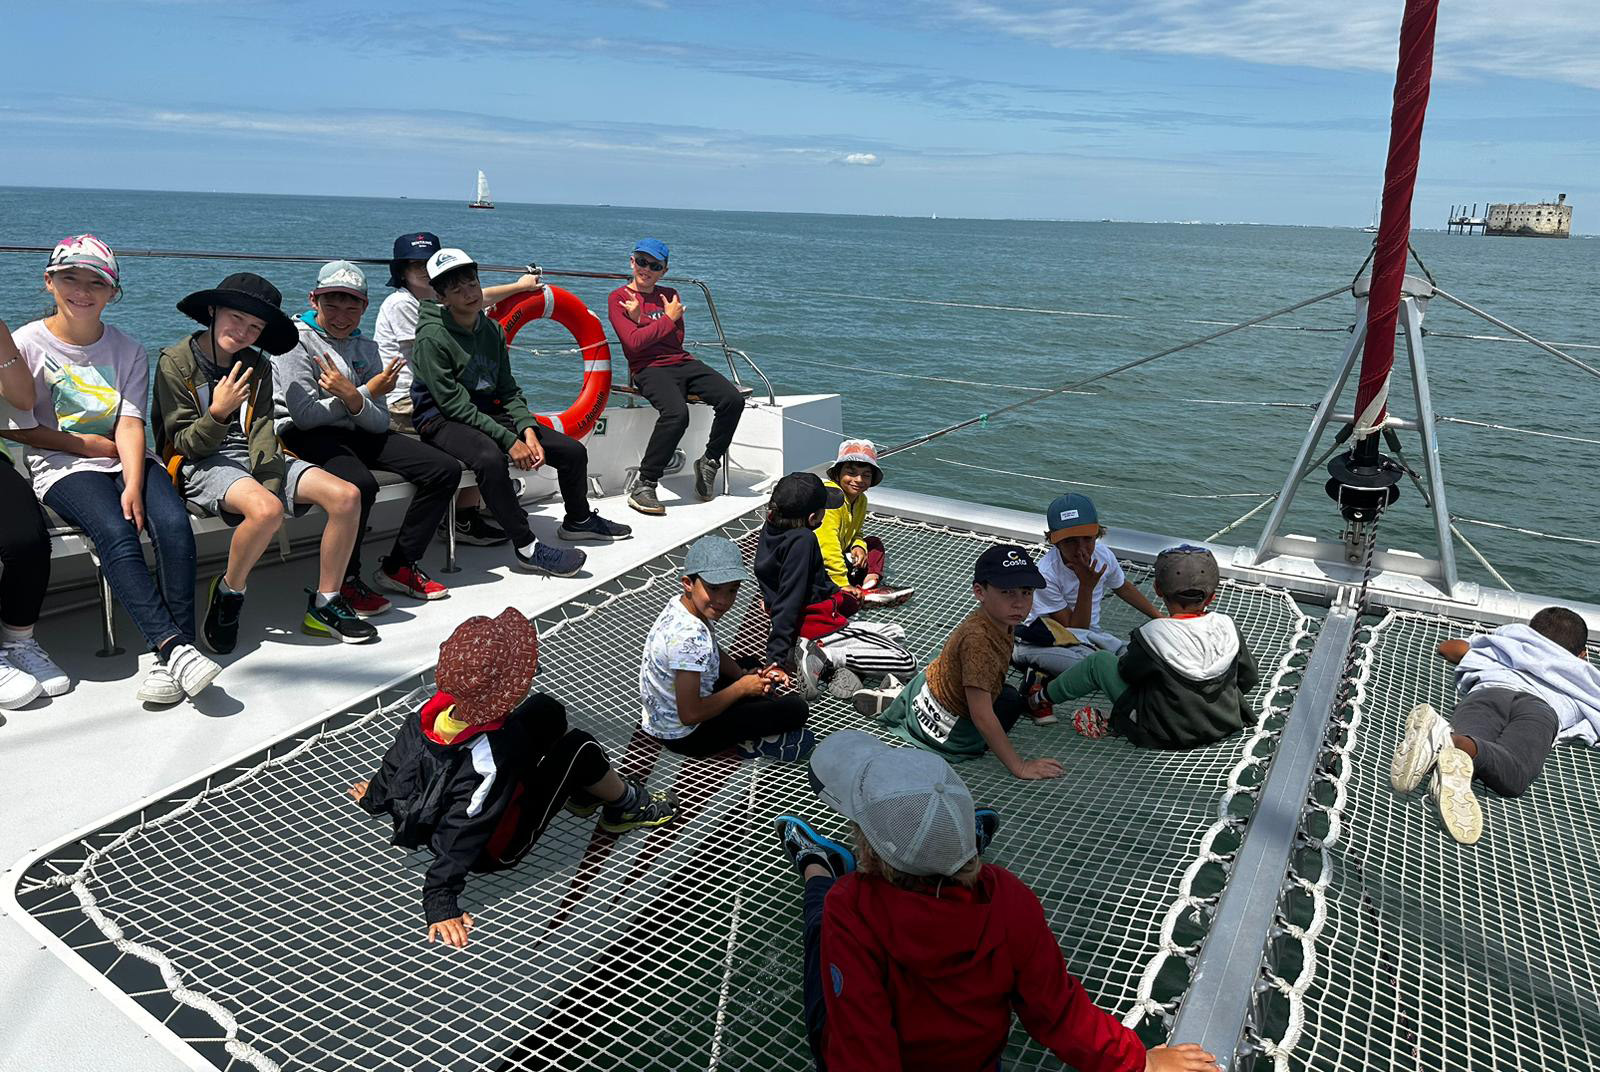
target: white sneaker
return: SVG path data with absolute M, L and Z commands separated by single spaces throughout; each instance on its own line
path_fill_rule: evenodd
M 183 693 L 192 699 L 206 689 L 221 671 L 221 666 L 208 658 L 191 645 L 183 644 L 175 647 L 170 654 L 167 666 L 173 680 Z
M 1452 738 L 1449 725 L 1430 704 L 1422 703 L 1413 708 L 1406 720 L 1404 735 L 1392 755 L 1390 776 L 1392 788 L 1399 793 L 1411 793 L 1434 767 L 1442 749 L 1451 746 Z
M 1442 823 L 1455 840 L 1466 845 L 1476 844 L 1484 831 L 1481 807 L 1472 789 L 1471 783 L 1474 767 L 1472 757 L 1464 751 L 1453 746 L 1447 746 L 1439 752 L 1435 771 L 1430 786 L 1430 794 L 1437 806 Z
M 174 680 L 167 666 L 158 662 L 146 675 L 136 695 L 141 702 L 160 705 L 176 704 L 184 698 L 184 693 Z
M 45 695 L 56 697 L 63 695 L 71 689 L 73 682 L 69 675 L 50 659 L 36 639 L 31 637 L 5 643 L 0 651 L 5 661 L 31 675 L 38 681 Z
M 15 709 L 23 707 L 38 697 L 43 690 L 40 682 L 31 674 L 22 668 L 11 664 L 7 659 L 5 650 L 0 648 L 0 709 Z
M 890 674 L 884 676 L 879 688 L 864 688 L 856 691 L 851 698 L 855 710 L 870 717 L 878 717 L 898 697 L 904 686 L 896 676 Z

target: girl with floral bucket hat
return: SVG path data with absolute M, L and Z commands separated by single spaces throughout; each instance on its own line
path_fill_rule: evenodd
M 527 855 L 561 807 L 581 818 L 600 812 L 600 828 L 613 834 L 673 822 L 679 806 L 671 791 L 649 790 L 641 779 L 619 775 L 599 743 L 587 732 L 568 728 L 563 704 L 543 693 L 529 693 L 540 662 L 535 624 L 510 607 L 496 617 L 475 616 L 462 623 L 441 646 L 435 674 L 436 692 L 403 722 L 376 773 L 348 788 L 349 795 L 370 815 L 386 814 L 393 822 L 393 843 L 410 848 L 431 847 L 436 855 L 423 880 L 422 899 L 428 939 L 464 948 L 474 921 L 458 904 L 469 873 L 501 871 L 515 866 Z
M 868 510 L 867 490 L 878 485 L 884 479 L 877 448 L 871 440 L 847 439 L 841 443 L 836 460 L 827 470 L 826 488 L 838 490 L 843 496 L 831 496 L 822 524 L 815 532 L 830 579 L 839 587 L 857 591 L 864 606 L 895 606 L 907 602 L 915 593 L 915 588 L 898 588 L 885 584 L 886 549 L 882 539 L 863 533 Z
M 222 668 L 196 650 L 194 591 L 196 556 L 190 520 L 180 495 L 147 449 L 145 402 L 149 395 L 149 364 L 144 346 L 102 319 L 106 307 L 122 293 L 122 283 L 115 253 L 99 238 L 85 234 L 64 239 L 55 247 L 44 270 L 44 284 L 54 302 L 54 312 L 17 330 L 15 341 L 34 379 L 35 404 L 5 435 L 26 445 L 34 492 L 45 505 L 85 533 L 94 545 L 109 585 L 156 656 L 136 695 L 147 704 L 175 704 L 206 689 Z M 29 671 L 53 694 L 71 684 L 60 673 L 42 665 Z M 155 552 L 155 574 L 146 566 L 140 532 L 148 535 Z

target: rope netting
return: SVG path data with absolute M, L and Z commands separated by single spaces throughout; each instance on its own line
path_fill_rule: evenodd
M 56 852 L 30 869 L 17 893 L 28 912 L 193 1048 L 224 1069 L 808 1069 L 800 996 L 801 886 L 774 842 L 772 818 L 797 811 L 838 837 L 845 827 L 809 790 L 803 764 L 678 759 L 638 733 L 637 661 L 651 621 L 676 590 L 680 548 L 543 616 L 540 687 L 565 701 L 571 722 L 595 733 L 622 770 L 674 787 L 685 805 L 679 825 L 615 838 L 563 812 L 519 868 L 471 878 L 463 904 L 478 923 L 465 951 L 424 944 L 419 885 L 430 855 L 389 846 L 387 824 L 358 811 L 344 789 L 373 770 L 399 722 L 429 687 L 424 673 L 260 756 Z M 1052 782 L 1018 782 L 990 757 L 960 767 L 976 798 L 999 809 L 1004 823 L 988 858 L 1017 872 L 1038 894 L 1071 965 L 1099 1001 L 1158 1042 L 1186 984 L 1186 972 L 1282 720 L 1309 620 L 1284 592 L 1226 582 L 1219 605 L 1238 620 L 1269 679 L 1253 699 L 1272 712 L 1255 732 L 1192 753 L 1163 753 L 1075 735 L 1069 724 L 1018 727 L 1012 735 L 1022 755 L 1060 757 L 1067 774 Z M 869 530 L 886 541 L 898 581 L 919 587 L 914 602 L 873 616 L 901 623 L 924 663 L 973 605 L 968 577 L 989 536 L 876 516 Z M 755 653 L 764 635 L 750 584 L 718 633 L 733 654 Z M 1008 1070 L 1060 1066 L 1018 1030 L 1004 1057 Z M 812 708 L 818 734 L 867 722 L 845 704 L 827 698 Z M 1108 600 L 1106 626 L 1123 633 L 1140 620 L 1130 607 Z M 725 530 L 753 557 L 755 527 L 747 519 Z M 1147 587 L 1148 571 L 1129 566 L 1129 576 Z
M 1478 787 L 1486 833 L 1474 847 L 1457 844 L 1440 824 L 1425 790 L 1402 798 L 1389 787 L 1389 761 L 1413 705 L 1427 701 L 1448 719 L 1456 700 L 1451 667 L 1434 652 L 1441 640 L 1483 632 L 1484 626 L 1411 612 L 1392 612 L 1358 639 L 1360 655 L 1350 703 L 1336 714 L 1319 780 L 1303 819 L 1301 848 L 1280 905 L 1279 936 L 1269 950 L 1256 1044 L 1279 1069 L 1354 1070 L 1381 1068 L 1497 1072 L 1510 1068 L 1600 1068 L 1600 768 L 1600 750 L 1558 744 L 1525 797 L 1508 800 Z

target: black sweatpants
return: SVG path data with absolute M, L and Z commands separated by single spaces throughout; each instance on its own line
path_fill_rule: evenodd
M 1450 719 L 1452 733 L 1472 738 L 1478 750 L 1474 763 L 1474 777 L 1499 794 L 1509 797 L 1521 796 L 1537 776 L 1554 743 L 1560 725 L 1558 717 L 1546 702 L 1534 695 L 1506 688 L 1478 687 L 1459 700 Z
M 279 435 L 286 448 L 302 460 L 315 464 L 357 487 L 361 498 L 360 531 L 364 536 L 379 486 L 373 470 L 393 472 L 417 486 L 393 545 L 382 566 L 395 567 L 418 564 L 445 515 L 459 483 L 462 467 L 457 460 L 441 450 L 392 431 L 378 433 L 328 426 L 310 429 L 287 427 Z M 346 570 L 346 578 L 361 575 L 361 538 L 356 539 Z
M 732 382 L 695 358 L 679 364 L 650 366 L 633 374 L 634 384 L 659 414 L 638 470 L 640 479 L 654 483 L 659 480 L 689 424 L 688 393 L 696 394 L 715 411 L 705 454 L 709 459 L 725 458 L 743 411 L 743 399 Z
M 592 800 L 582 791 L 602 779 L 612 767 L 602 747 L 589 733 L 568 728 L 564 717 L 540 712 L 537 718 L 527 718 L 519 728 L 524 738 L 524 765 L 514 773 L 518 780 L 511 798 L 475 869 L 485 871 L 498 870 L 516 865 L 538 841 L 559 809 L 575 794 L 585 801 Z M 536 695 L 524 704 L 536 701 Z
M 482 499 L 499 525 L 517 547 L 524 547 L 535 540 L 525 510 L 518 499 L 508 465 L 508 452 L 494 439 L 470 425 L 436 417 L 419 430 L 424 443 L 437 447 L 458 460 L 475 474 Z M 587 497 L 587 449 L 580 441 L 540 425 L 535 428 L 536 437 L 544 452 L 545 464 L 555 468 L 565 511 L 564 521 L 574 523 L 587 519 L 591 512 Z M 489 414 L 499 423 L 511 429 L 509 419 L 502 414 Z
M 780 697 L 748 698 L 737 702 L 709 721 L 698 723 L 689 735 L 661 742 L 666 748 L 681 755 L 696 757 L 711 756 L 726 750 L 743 741 L 780 734 L 801 728 L 805 724 L 808 714 L 807 702 L 799 696 L 792 694 Z M 718 687 L 728 684 L 725 678 Z
M 21 475 L 8 458 L 0 457 L 0 620 L 17 627 L 31 626 L 37 622 L 49 582 L 51 558 L 50 539 L 43 511 L 27 479 Z

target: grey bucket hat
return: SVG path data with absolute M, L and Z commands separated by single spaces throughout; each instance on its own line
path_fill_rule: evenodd
M 812 782 L 822 799 L 858 825 L 878 856 L 899 871 L 918 876 L 946 876 L 954 874 L 977 854 L 973 798 L 962 779 L 943 758 L 920 749 L 891 747 L 868 733 L 848 730 L 833 733 L 819 744 L 809 760 Z

